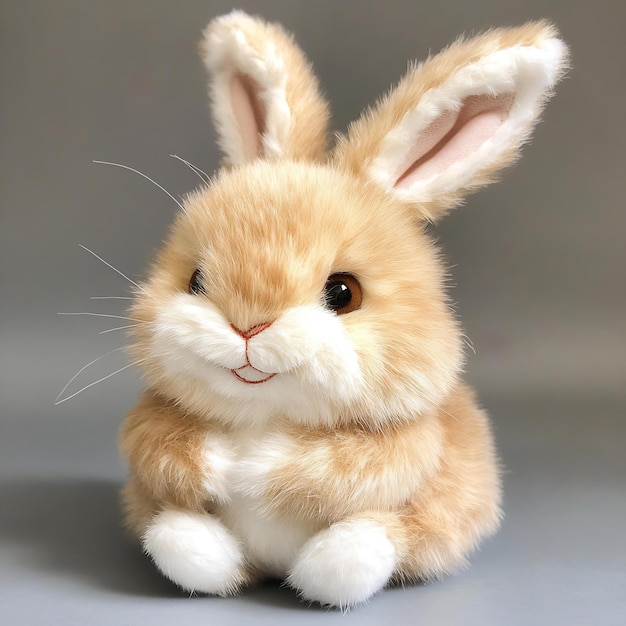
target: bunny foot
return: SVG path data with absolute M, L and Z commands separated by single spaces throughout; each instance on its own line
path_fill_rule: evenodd
M 234 593 L 245 581 L 243 553 L 237 540 L 218 518 L 205 513 L 175 510 L 165 510 L 155 516 L 145 533 L 143 539 L 144 548 L 164 575 L 185 590 L 218 595 L 228 595 Z
M 353 519 L 336 523 L 312 537 L 304 546 L 296 559 L 288 577 L 289 584 L 298 590 L 304 599 L 335 607 L 345 611 L 357 604 L 364 602 L 386 585 L 395 569 L 396 555 L 394 547 L 388 538 L 383 526 L 371 520 Z

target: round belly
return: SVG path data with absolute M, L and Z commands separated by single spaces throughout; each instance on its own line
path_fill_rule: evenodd
M 223 521 L 243 543 L 247 559 L 267 575 L 282 578 L 286 576 L 302 546 L 319 528 L 312 522 L 295 521 L 274 515 L 263 515 L 256 499 L 239 494 L 233 494 L 231 501 L 220 507 L 219 514 Z

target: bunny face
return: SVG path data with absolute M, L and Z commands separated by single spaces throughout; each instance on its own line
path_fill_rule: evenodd
M 281 417 L 309 425 L 335 426 L 352 422 L 375 428 L 413 419 L 441 402 L 457 379 L 462 360 L 459 330 L 447 306 L 440 263 L 424 229 L 469 192 L 488 182 L 517 156 L 567 62 L 567 51 L 551 26 L 538 21 L 515 29 L 492 30 L 470 41 L 459 40 L 437 56 L 410 69 L 398 86 L 350 127 L 330 154 L 326 153 L 328 109 L 305 57 L 283 29 L 236 11 L 210 22 L 200 50 L 211 76 L 210 97 L 219 140 L 227 166 L 211 184 L 189 196 L 149 280 L 139 294 L 131 316 L 146 322 L 135 329 L 135 349 L 154 391 L 194 412 L 230 423 L 263 423 Z
M 190 410 L 236 422 L 262 421 L 281 416 L 312 425 L 335 425 L 355 420 L 376 426 L 414 416 L 437 403 L 455 380 L 461 365 L 460 335 L 441 288 L 442 273 L 435 250 L 409 210 L 376 187 L 328 166 L 260 161 L 223 173 L 215 182 L 190 196 L 153 271 L 134 307 L 133 315 L 148 323 L 138 326 L 135 348 L 151 383 Z M 348 296 L 339 292 L 339 303 L 331 298 L 343 284 L 355 301 L 335 311 Z

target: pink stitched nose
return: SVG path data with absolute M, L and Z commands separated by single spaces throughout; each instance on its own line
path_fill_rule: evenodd
M 247 330 L 243 331 L 236 327 L 235 325 L 231 324 L 231 326 L 236 333 L 246 340 L 248 340 L 255 336 L 259 334 L 271 326 L 271 323 L 260 323 L 255 325 L 254 325 Z

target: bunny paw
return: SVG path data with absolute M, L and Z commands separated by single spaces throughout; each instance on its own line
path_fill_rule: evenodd
M 298 590 L 303 598 L 312 601 L 346 610 L 357 604 L 364 602 L 386 585 L 394 570 L 396 562 L 395 550 L 382 526 L 370 520 L 354 519 L 336 523 L 312 537 L 304 546 L 296 559 L 288 578 L 289 584 Z
M 185 590 L 218 595 L 228 595 L 236 591 L 245 580 L 244 569 L 244 557 L 239 543 L 219 519 L 209 514 L 175 510 L 165 510 L 155 516 L 143 537 L 144 548 L 164 575 Z

